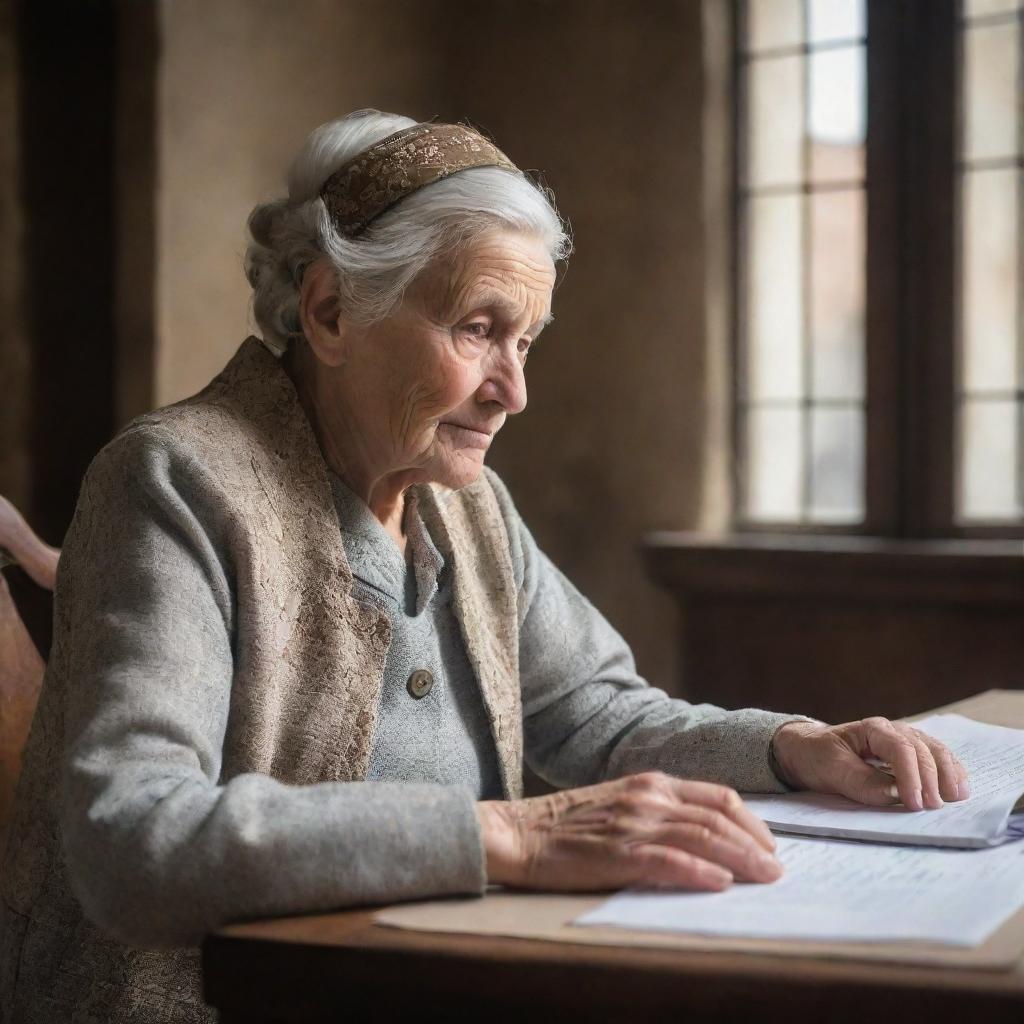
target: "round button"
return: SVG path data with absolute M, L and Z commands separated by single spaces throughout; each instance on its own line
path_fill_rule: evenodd
M 407 689 L 411 696 L 416 699 L 420 699 L 426 696 L 431 690 L 434 682 L 432 674 L 427 670 L 416 670 L 410 674 L 407 684 Z

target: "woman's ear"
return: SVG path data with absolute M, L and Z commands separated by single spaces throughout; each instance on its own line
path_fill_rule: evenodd
M 341 313 L 336 271 L 326 258 L 320 258 L 307 267 L 302 280 L 298 309 L 300 322 L 304 334 L 316 357 L 322 362 L 333 367 L 340 366 L 346 359 L 350 331 Z

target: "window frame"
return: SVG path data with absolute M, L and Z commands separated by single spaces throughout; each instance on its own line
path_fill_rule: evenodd
M 733 506 L 732 521 L 736 532 L 933 538 L 1024 538 L 1024 521 L 1001 523 L 961 522 L 956 519 L 956 407 L 958 256 L 957 160 L 960 129 L 961 3 L 957 0 L 867 0 L 866 84 L 867 88 L 866 199 L 865 420 L 864 519 L 856 524 L 761 522 L 744 517 L 746 456 L 742 417 L 742 369 L 744 365 L 745 235 L 741 182 L 746 152 L 743 38 L 747 0 L 731 0 L 733 85 L 731 213 Z

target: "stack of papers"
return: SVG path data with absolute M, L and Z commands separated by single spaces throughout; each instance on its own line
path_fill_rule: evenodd
M 737 884 L 722 893 L 622 893 L 577 920 L 575 924 L 690 932 L 709 935 L 842 941 L 926 941 L 968 946 L 979 944 L 1024 902 L 1024 844 L 1011 844 L 991 850 L 961 851 L 847 843 L 839 841 L 780 838 L 777 851 L 786 871 L 781 879 L 769 885 Z
M 914 724 L 947 744 L 969 771 L 972 797 L 937 810 L 910 812 L 901 807 L 873 809 L 839 798 L 808 794 L 748 798 L 747 805 L 779 833 L 778 854 L 786 872 L 780 880 L 768 885 L 738 884 L 721 893 L 673 893 L 623 892 L 575 921 L 576 925 L 687 932 L 709 935 L 835 941 L 919 941 L 968 946 L 978 945 L 1024 904 L 1024 844 L 1011 841 L 1024 836 L 1024 814 L 1012 813 L 1024 787 L 1024 731 L 980 724 L 956 715 L 941 715 Z M 795 839 L 794 834 L 823 837 Z

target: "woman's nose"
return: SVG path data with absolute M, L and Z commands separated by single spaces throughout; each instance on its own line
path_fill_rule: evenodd
M 514 415 L 524 410 L 527 404 L 527 393 L 523 363 L 520 358 L 517 346 L 502 346 L 500 354 L 496 353 L 490 371 L 482 389 L 482 397 L 486 400 L 499 402 L 507 414 Z

